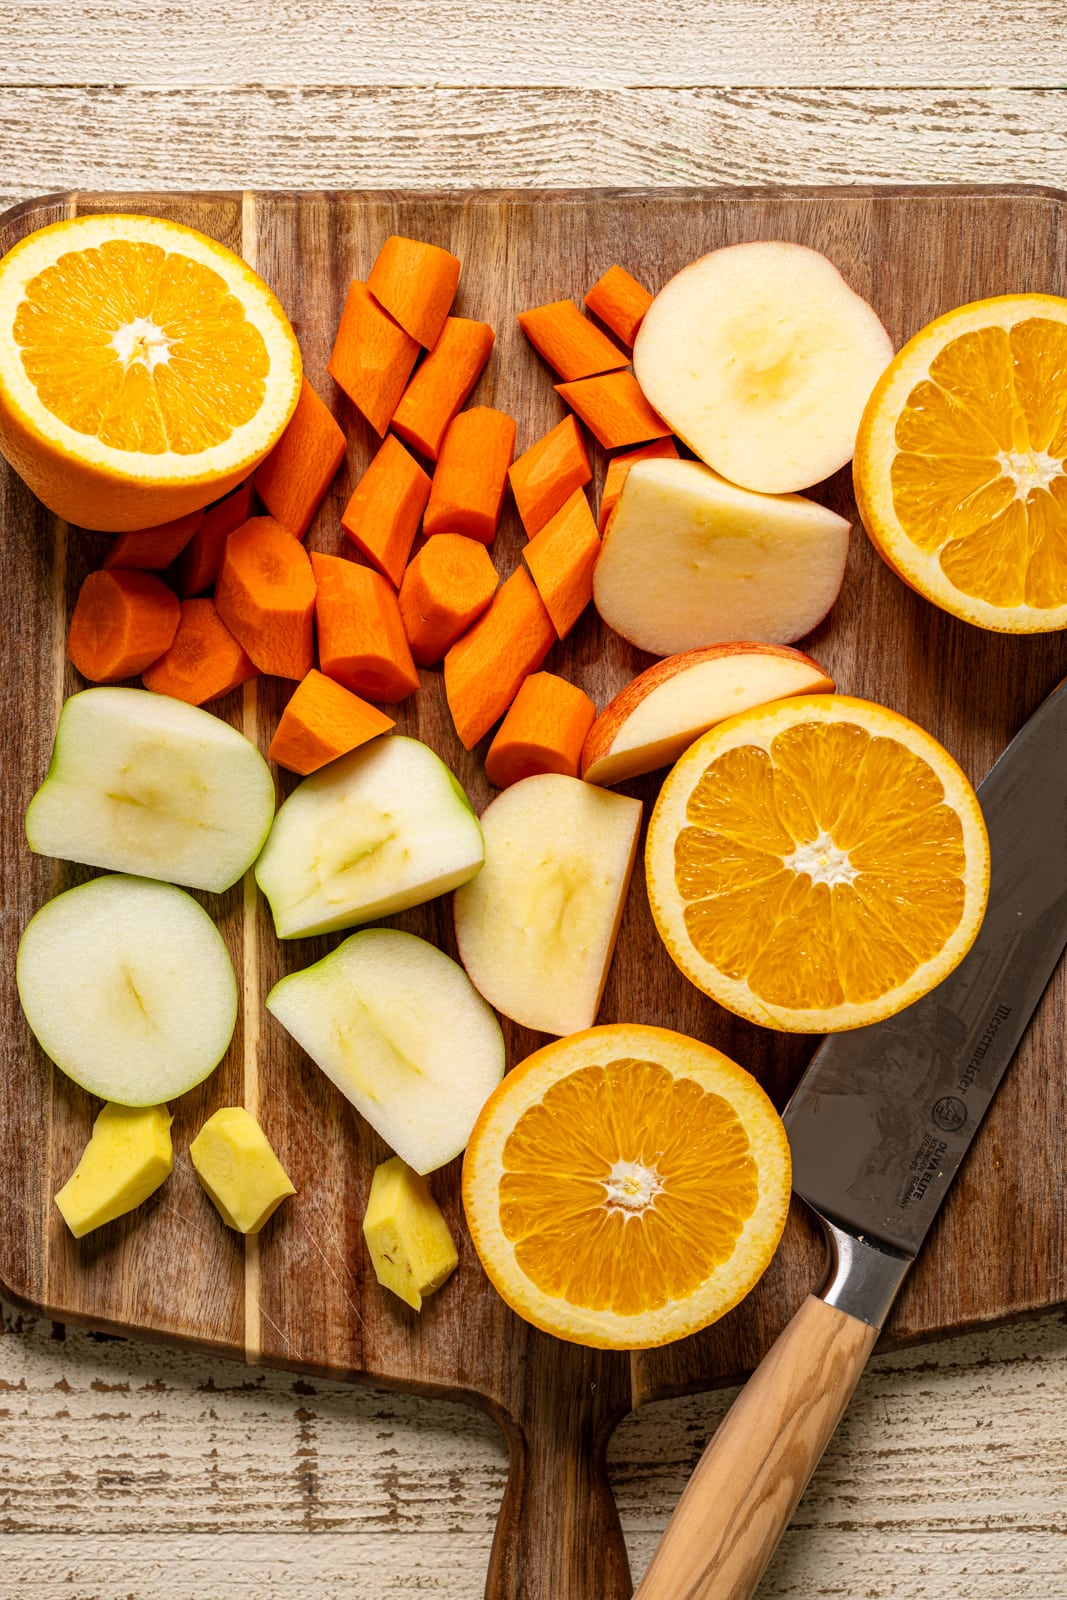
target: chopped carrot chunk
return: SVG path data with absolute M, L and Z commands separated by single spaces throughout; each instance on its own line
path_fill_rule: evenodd
M 524 558 L 559 637 L 564 638 L 592 598 L 593 570 L 600 551 L 600 537 L 584 492 L 577 489 L 566 503 L 525 548 Z
M 312 669 L 298 686 L 284 709 L 268 750 L 268 756 L 286 769 L 301 775 L 307 775 L 392 728 L 395 721 L 319 671 Z
M 626 367 L 629 357 L 591 322 L 584 318 L 573 301 L 563 300 L 519 313 L 518 320 L 525 334 L 538 352 L 564 381 L 571 381 Z
M 197 705 L 216 700 L 258 674 L 258 669 L 220 617 L 213 601 L 206 597 L 183 600 L 177 632 L 170 647 L 158 660 L 145 669 L 142 680 L 146 689 Z
M 579 424 L 573 415 L 568 415 L 547 434 L 527 449 L 511 466 L 509 475 L 513 496 L 528 537 L 533 537 L 574 493 L 592 480 L 593 472 Z
M 585 304 L 627 347 L 632 348 L 638 330 L 653 297 L 649 291 L 620 266 L 612 264 L 585 296 Z
M 488 608 L 470 630 L 451 646 L 443 661 L 446 696 L 457 732 L 465 748 L 471 749 L 508 708 L 525 676 L 539 668 L 556 637 L 551 618 L 526 571 L 518 567 L 499 589 Z
M 105 569 L 116 568 L 159 571 L 169 567 L 186 547 L 201 525 L 205 513 L 198 511 L 150 529 L 121 533 L 114 539 L 103 564 Z
M 250 518 L 253 486 L 249 478 L 234 491 L 205 510 L 201 523 L 179 557 L 176 574 L 177 588 L 184 599 L 201 594 L 213 586 L 217 579 L 226 540 L 230 533 Z
M 425 348 L 432 348 L 440 335 L 454 298 L 461 268 L 461 262 L 445 248 L 395 235 L 385 241 L 368 277 L 367 286 L 379 303 L 409 335 Z
M 68 632 L 67 655 L 78 671 L 91 683 L 112 683 L 139 674 L 168 650 L 176 633 L 180 616 L 180 601 L 162 580 L 147 571 L 117 569 L 94 571 L 85 578 L 78 595 Z
M 307 551 L 293 535 L 271 517 L 256 517 L 247 521 L 227 538 L 214 600 L 220 617 L 261 672 L 301 680 L 313 665 L 313 625 L 315 601 L 315 582 Z
M 373 701 L 392 703 L 404 699 L 418 688 L 419 680 L 404 631 L 396 595 L 390 583 L 377 571 L 345 558 L 311 552 L 311 561 L 317 586 L 316 611 L 321 671 L 355 693 Z
M 556 391 L 589 427 L 602 446 L 610 449 L 642 443 L 651 439 L 670 436 L 672 430 L 651 407 L 631 371 L 618 371 L 574 382 L 555 385 Z
M 537 672 L 525 678 L 487 753 L 485 767 L 488 781 L 500 789 L 539 773 L 554 773 L 577 777 L 583 745 L 597 713 L 592 699 L 575 685 L 551 673 Z
M 484 545 L 462 535 L 444 533 L 429 539 L 407 568 L 399 592 L 399 607 L 414 661 L 423 668 L 437 664 L 451 646 L 487 608 L 499 583 L 495 566 Z
M 385 439 L 357 485 L 342 515 L 342 527 L 359 550 L 398 588 L 431 490 L 431 479 L 398 439 L 390 433 Z
M 448 317 L 439 338 L 409 384 L 392 417 L 393 430 L 419 453 L 436 461 L 447 427 L 470 394 L 488 359 L 494 343 L 494 332 L 487 324 L 463 318 Z
M 496 537 L 515 445 L 516 425 L 512 417 L 488 407 L 476 407 L 458 413 L 448 427 L 443 440 L 426 508 L 423 530 L 428 536 L 449 533 L 463 534 L 488 546 Z
M 285 431 L 254 475 L 254 489 L 272 517 L 298 539 L 303 538 L 345 455 L 346 447 L 345 435 L 326 405 L 305 378 L 296 409 Z
M 384 435 L 409 379 L 420 349 L 418 341 L 409 334 L 382 308 L 364 283 L 354 280 L 349 288 L 327 370 L 379 435 Z

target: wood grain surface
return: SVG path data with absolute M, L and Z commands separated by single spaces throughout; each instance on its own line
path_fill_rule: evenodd
M 50 1213 L 49 1193 L 69 1171 L 90 1124 L 89 1102 L 30 1053 L 7 984 L 2 1116 L 15 1133 L 4 1150 L 0 1192 L 18 1224 L 0 1242 L 0 1275 L 23 1298 L 99 1325 L 139 1328 L 300 1368 L 483 1398 L 508 1432 L 513 1468 L 492 1570 L 494 1594 L 625 1594 L 625 1559 L 602 1473 L 610 1427 L 631 1403 L 717 1381 L 749 1369 L 817 1276 L 817 1249 L 801 1217 L 759 1292 L 714 1330 L 666 1351 L 633 1358 L 596 1356 L 545 1340 L 510 1318 L 481 1279 L 462 1228 L 452 1171 L 438 1188 L 461 1242 L 461 1272 L 416 1323 L 370 1282 L 358 1234 L 369 1174 L 383 1147 L 267 1018 L 257 1043 L 240 1036 L 219 1074 L 179 1106 L 176 1176 L 148 1212 L 76 1248 Z M 794 237 L 827 250 L 879 308 L 898 342 L 929 316 L 966 298 L 1023 286 L 1063 292 L 1063 208 L 1052 195 L 839 193 L 835 194 L 142 197 L 135 205 L 186 219 L 248 254 L 279 293 L 297 327 L 311 378 L 335 407 L 351 438 L 349 460 L 311 535 L 317 548 L 338 549 L 338 509 L 369 456 L 370 438 L 325 376 L 325 362 L 347 279 L 366 270 L 382 237 L 395 229 L 450 245 L 466 262 L 460 309 L 497 325 L 499 348 L 474 398 L 515 412 L 521 448 L 559 416 L 547 375 L 513 330 L 515 309 L 584 289 L 611 259 L 621 259 L 654 287 L 700 250 L 743 237 Z M 1063 1107 L 1041 1096 L 1050 1037 L 1063 1018 L 1059 989 L 1045 1009 L 943 1216 L 932 1252 L 904 1295 L 890 1337 L 912 1338 L 1067 1298 L 1061 1183 L 1053 1148 L 1063 1145 Z M 982 635 L 930 610 L 895 581 L 857 538 L 845 590 L 831 620 L 809 643 L 846 689 L 883 699 L 927 724 L 978 778 L 1067 662 L 1062 636 L 1017 641 Z M 55 525 L 5 473 L 4 527 L 21 551 L 3 667 L 5 745 L 16 781 L 4 786 L 5 964 L 26 914 L 68 880 L 70 870 L 28 857 L 18 844 L 22 809 L 45 764 L 54 708 L 75 677 L 60 667 L 63 620 L 83 572 L 101 557 L 103 540 Z M 187 1140 L 210 1108 L 252 1096 L 301 1193 L 243 1258 L 239 1242 L 219 1228 L 187 1165 Z M 602 1015 L 665 1022 L 711 1038 L 760 1074 L 781 1101 L 811 1047 L 754 1031 L 717 1011 L 662 963 L 651 985 L 644 980 L 653 940 L 640 884 L 636 883 Z M 252 999 L 288 965 L 306 963 L 328 946 L 319 940 L 281 952 L 265 914 L 233 890 L 218 910 Z M 554 662 L 604 702 L 645 660 L 589 622 Z M 467 759 L 452 737 L 437 674 L 428 674 L 405 725 L 449 756 L 477 801 L 487 798 L 478 752 Z M 233 701 L 231 716 L 266 742 L 285 694 L 277 684 Z M 446 908 L 430 907 L 393 920 L 451 946 Z M 582 1491 L 597 1512 L 599 1570 L 584 1559 Z M 115 198 L 84 195 L 31 218 L 114 207 Z M 1010 1229 L 1024 1199 L 1032 1222 L 1028 1250 L 1012 1250 Z M 851 511 L 845 473 L 818 491 L 836 510 Z M 522 537 L 512 521 L 497 546 L 504 571 L 514 564 Z M 567 1507 L 578 1523 L 559 1522 L 561 1477 L 574 1485 Z M 509 1029 L 512 1060 L 540 1041 Z M 643 779 L 632 791 L 650 799 L 655 784 Z M 546 1520 L 554 1513 L 560 1531 L 546 1542 Z

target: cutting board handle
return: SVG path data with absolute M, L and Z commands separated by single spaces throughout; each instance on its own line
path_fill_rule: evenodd
M 498 1519 L 485 1590 L 486 1600 L 631 1600 L 632 1586 L 628 1558 L 613 1494 L 607 1476 L 606 1451 L 615 1418 L 605 1419 L 586 1397 L 572 1394 L 573 1408 L 563 1395 L 522 1427 L 502 1420 L 509 1447 L 509 1474 Z
M 712 1438 L 682 1496 L 634 1600 L 749 1600 L 852 1394 L 880 1331 L 817 1297 L 809 1295 L 766 1356 Z

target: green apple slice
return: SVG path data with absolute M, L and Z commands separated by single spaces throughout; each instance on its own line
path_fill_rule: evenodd
M 506 1056 L 499 1022 L 458 964 L 428 942 L 396 929 L 372 929 L 353 935 L 321 961 L 276 983 L 265 1005 L 388 1144 L 418 1173 L 425 1174 L 443 1165 L 463 1151 L 481 1107 L 503 1075 Z
M 268 766 L 250 740 L 215 716 L 179 700 L 137 689 L 101 686 L 69 697 L 60 714 L 49 771 L 26 811 L 26 833 L 31 850 L 46 855 L 218 893 L 237 881 L 257 857 L 274 816 L 274 785 Z
M 108 875 L 66 891 L 45 904 L 27 924 L 18 949 L 16 974 L 19 996 L 26 1019 L 44 1051 L 68 1077 L 104 1100 L 128 1106 L 154 1106 L 183 1094 L 208 1076 L 226 1052 L 237 1020 L 237 986 L 225 943 L 210 917 L 190 895 L 170 885 L 125 875 Z
M 268 899 L 279 938 L 311 936 L 371 921 L 446 893 L 476 874 L 485 858 L 481 830 L 463 788 L 438 756 L 421 742 L 394 734 L 375 740 L 303 780 L 279 810 L 256 870 L 257 881 Z

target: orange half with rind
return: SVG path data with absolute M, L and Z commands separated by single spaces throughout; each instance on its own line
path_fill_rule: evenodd
M 870 538 L 889 565 L 913 588 L 950 614 L 989 630 L 1017 633 L 1050 631 L 1067 627 L 1067 300 L 1047 294 L 997 296 L 960 307 L 934 320 L 905 345 L 876 384 L 860 424 L 853 467 L 857 506 Z
M 86 215 L 58 222 L 26 236 L 0 260 L 0 449 L 38 497 L 60 518 L 102 531 L 124 531 L 165 524 L 218 498 L 246 477 L 282 434 L 300 395 L 301 359 L 294 333 L 272 290 L 235 253 L 195 230 L 161 218 L 131 215 Z
M 990 859 L 987 832 L 976 794 L 959 766 L 933 737 L 896 711 L 852 697 L 815 695 L 769 703 L 720 723 L 691 747 L 667 776 L 651 820 L 646 847 L 646 880 L 654 922 L 672 959 L 689 979 L 722 1006 L 758 1024 L 785 1031 L 827 1032 L 863 1026 L 898 1012 L 934 987 L 963 959 L 979 931 L 988 896 Z
M 491 1282 L 515 1313 L 544 1331 L 581 1345 L 614 1349 L 649 1348 L 691 1334 L 727 1313 L 753 1288 L 774 1254 L 786 1220 L 791 1184 L 790 1152 L 783 1124 L 757 1080 L 710 1045 L 668 1030 L 639 1024 L 610 1024 L 572 1034 L 537 1051 L 509 1073 L 484 1105 L 468 1143 L 463 1170 L 463 1201 L 473 1244 Z

